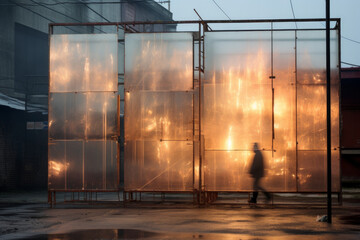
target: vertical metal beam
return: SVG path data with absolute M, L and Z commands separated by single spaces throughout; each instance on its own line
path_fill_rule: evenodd
M 193 191 L 194 193 L 196 188 L 195 185 L 195 158 L 196 154 L 195 149 L 195 141 L 196 143 L 195 134 L 196 136 L 195 131 L 195 62 L 194 58 L 195 54 L 195 37 L 193 34 L 192 43 L 192 63 L 193 69 L 192 80 L 193 84 L 192 89 L 193 90 L 192 97 L 192 106 L 193 110 L 192 114 L 193 126 L 193 133 L 192 131 L 193 139 L 193 164 L 192 168 L 193 172 L 192 174 L 193 180 Z
M 272 124 L 271 122 L 272 128 L 272 157 L 274 157 L 274 141 L 275 137 L 274 122 L 274 80 L 275 78 L 273 70 L 274 69 L 273 64 L 273 54 L 274 56 L 273 47 L 273 22 L 271 22 L 271 77 L 270 75 L 271 82 L 272 100 Z
M 298 42 L 297 35 L 297 30 L 295 30 L 295 140 L 296 146 L 295 144 L 296 154 L 296 158 L 295 156 L 296 162 L 296 185 L 296 191 L 297 193 L 299 189 L 298 172 L 298 100 L 297 102 L 298 96 L 298 81 L 297 61 L 297 40 Z
M 202 155 L 201 128 L 201 109 L 202 101 L 201 103 L 202 94 L 201 74 L 202 70 L 201 63 L 202 56 L 201 55 L 201 23 L 199 23 L 199 30 L 198 28 L 199 34 L 199 60 L 198 58 L 199 64 L 198 68 L 199 72 L 199 77 L 198 75 L 199 83 L 199 193 L 200 193 L 199 198 L 199 202 L 201 205 L 202 201 L 202 196 L 203 192 L 202 185 Z
M 341 120 L 342 119 L 341 106 L 341 60 L 341 21 L 339 18 L 337 21 L 337 29 L 338 51 L 337 55 L 338 61 L 338 77 L 338 95 L 339 100 L 338 104 L 339 112 L 339 119 Z M 341 136 L 342 122 L 343 121 L 339 121 L 338 136 L 340 136 L 338 148 L 339 154 L 339 171 L 340 171 L 338 183 L 340 187 L 340 191 L 338 200 L 339 200 L 340 205 L 342 205 L 342 184 L 341 186 L 342 173 L 341 168 L 342 170 L 341 157 L 341 149 L 342 143 Z
M 117 188 L 119 188 L 120 184 L 120 162 L 121 152 L 120 154 L 121 149 L 120 147 L 121 141 L 120 118 L 120 109 L 121 101 L 119 93 L 117 96 L 117 145 L 116 143 L 117 147 Z
M 330 0 L 326 0 L 326 83 L 327 89 L 326 88 L 327 99 L 327 130 L 327 222 L 332 224 L 332 204 L 331 193 L 332 189 L 331 182 L 331 104 L 330 93 L 331 95 L 330 86 L 331 86 L 330 81 L 331 81 L 330 74 Z
M 49 127 L 50 119 L 50 110 L 51 112 L 50 103 L 50 96 L 51 98 L 50 91 L 50 80 L 51 82 L 50 75 L 50 63 L 51 45 L 51 36 L 53 33 L 53 26 L 49 24 L 48 27 L 48 34 L 49 32 L 48 41 L 48 46 L 49 50 L 48 61 L 49 64 L 48 69 L 48 131 L 47 135 L 48 139 L 48 145 L 47 162 L 49 165 L 50 153 L 50 147 L 49 149 L 50 143 L 50 125 Z M 50 193 L 50 206 L 52 209 L 52 192 L 50 191 L 49 184 L 49 178 L 48 176 L 47 182 L 48 196 Z

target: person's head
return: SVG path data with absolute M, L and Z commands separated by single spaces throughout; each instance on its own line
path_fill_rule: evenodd
M 259 150 L 259 147 L 257 142 L 255 142 L 253 146 L 253 148 L 254 152 Z

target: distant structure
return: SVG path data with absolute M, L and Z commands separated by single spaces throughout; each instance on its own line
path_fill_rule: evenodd
M 360 67 L 354 67 L 350 68 L 341 68 L 341 103 L 342 119 L 341 142 L 342 153 L 341 157 L 342 179 L 344 183 L 360 183 L 360 128 L 359 124 L 360 120 L 360 99 L 359 95 L 360 83 Z
M 108 1 L 104 0 L 89 0 L 85 1 L 75 0 L 68 1 L 51 0 L 47 1 L 35 0 L 28 1 L 18 0 L 6 0 L 0 2 L 0 27 L 2 31 L 0 37 L 0 171 L 0 189 L 30 188 L 47 188 L 47 159 L 48 137 L 47 125 L 48 99 L 48 78 L 49 66 L 48 23 L 53 22 L 69 23 L 84 22 L 126 22 L 159 20 L 172 21 L 172 13 L 155 1 L 119 0 Z M 107 33 L 107 26 L 90 26 L 88 27 L 66 27 L 63 32 L 72 34 L 89 33 Z M 176 25 L 160 25 L 144 26 L 143 32 L 161 31 L 165 29 L 169 31 L 176 31 Z

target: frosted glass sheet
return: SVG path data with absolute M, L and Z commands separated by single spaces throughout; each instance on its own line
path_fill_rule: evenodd
M 299 150 L 326 150 L 326 59 L 325 36 L 325 31 L 298 31 L 297 35 L 298 41 L 297 47 L 298 87 L 297 95 L 298 101 L 298 134 Z M 330 35 L 331 53 L 331 123 L 332 133 L 331 148 L 339 148 L 339 73 L 338 62 L 339 58 L 338 45 L 338 36 L 336 30 L 332 30 Z
M 332 149 L 340 147 L 340 129 L 339 131 L 340 124 L 339 120 L 340 112 L 339 107 L 340 109 L 340 104 L 339 100 L 340 98 L 339 94 L 340 90 L 339 61 L 339 39 L 338 30 L 334 30 L 330 32 L 331 40 L 330 44 L 331 50 L 331 107 L 331 138 L 332 136 L 331 143 Z
M 97 92 L 87 93 L 51 93 L 50 96 L 49 119 L 49 130 L 51 139 L 99 139 L 110 138 L 114 135 L 116 135 L 116 128 L 117 98 L 117 94 L 110 92 L 105 93 Z
M 125 146 L 124 183 L 126 191 L 191 191 L 193 188 L 193 143 L 188 141 L 126 141 Z
M 297 31 L 297 63 L 298 83 L 303 84 L 326 84 L 326 43 L 325 45 L 326 38 L 326 34 L 325 30 L 317 30 L 315 31 Z M 330 33 L 331 55 L 331 69 L 334 70 L 337 68 L 339 58 L 338 54 L 338 41 L 337 30 L 332 30 Z M 339 81 L 338 76 L 332 81 Z
M 190 90 L 193 86 L 193 42 L 191 33 L 139 33 L 135 34 L 125 34 L 125 87 L 127 91 L 136 90 Z
M 253 142 L 260 142 L 264 148 L 271 148 L 272 132 L 271 120 L 272 114 L 272 94 L 270 77 L 270 33 L 266 32 L 235 32 L 227 33 L 219 32 L 215 33 L 207 32 L 205 38 L 205 55 L 207 59 L 205 62 L 205 78 L 203 100 L 203 130 L 205 138 L 205 149 L 222 149 L 231 150 L 235 149 L 250 150 Z
M 332 191 L 339 192 L 341 191 L 341 178 L 340 159 L 340 152 L 338 148 L 337 150 L 333 150 L 331 151 L 332 171 Z
M 83 107 L 87 108 L 87 112 L 85 138 L 88 139 L 109 139 L 116 135 L 117 129 L 117 93 L 110 92 L 96 93 L 92 92 L 87 94 L 87 105 Z
M 340 100 L 339 91 L 339 86 L 338 84 L 334 84 L 332 85 L 331 86 L 331 147 L 332 149 L 336 148 L 340 148 L 340 131 L 339 129 L 340 125 L 339 120 L 340 112 L 339 114 L 340 109 L 340 105 L 339 98 Z
M 253 84 L 268 84 L 270 81 L 269 77 L 271 68 L 270 62 L 271 50 L 271 32 L 205 32 L 205 54 L 206 58 L 205 65 L 205 83 L 216 83 L 232 85 L 237 91 L 240 83 L 240 90 L 243 82 L 248 81 L 253 82 Z
M 298 190 L 303 191 L 322 192 L 327 191 L 327 173 L 326 175 L 327 168 L 326 151 L 298 151 Z M 332 191 L 340 191 L 340 179 L 339 156 L 339 151 L 332 151 Z
M 250 151 L 205 151 L 204 174 L 205 188 L 210 191 L 252 191 L 253 180 L 248 173 L 251 165 L 254 152 Z M 266 152 L 262 152 L 264 159 L 264 164 L 268 167 L 268 162 L 271 158 L 271 152 L 264 151 Z M 267 170 L 265 166 L 265 176 L 267 174 Z M 262 183 L 266 181 L 266 176 L 262 181 Z
M 193 96 L 191 92 L 127 92 L 125 95 L 125 107 L 126 111 L 125 118 L 125 140 L 191 140 L 193 133 L 193 113 L 192 106 Z
M 326 36 L 325 31 L 297 31 L 297 63 L 298 83 L 303 84 L 326 84 L 326 46 L 325 42 Z
M 65 185 L 66 165 L 66 160 L 65 143 L 67 142 L 49 142 L 48 155 L 48 188 L 51 189 L 65 189 Z
M 61 139 L 83 139 L 85 135 L 86 117 L 87 113 L 86 104 L 86 94 L 64 93 L 50 93 L 49 100 L 49 137 L 56 140 Z
M 83 155 L 82 157 L 83 149 L 83 141 L 52 141 L 49 145 L 49 156 L 48 169 L 49 179 L 48 183 L 49 185 L 49 189 L 83 189 Z
M 52 141 L 49 146 L 49 189 L 61 189 L 74 190 L 117 189 L 117 145 L 115 141 Z
M 326 85 L 299 85 L 297 88 L 297 118 L 298 148 L 300 150 L 326 150 Z
M 50 42 L 50 92 L 68 92 L 91 91 L 117 91 L 118 68 L 117 55 L 117 47 L 118 43 L 116 34 L 70 34 L 66 35 L 51 35 Z
M 298 183 L 299 191 L 326 191 L 326 151 L 298 151 Z
M 64 149 L 66 153 L 66 189 L 83 189 L 83 141 L 66 141 L 66 149 Z
M 273 81 L 274 93 L 274 136 L 273 143 L 275 152 L 269 162 L 269 169 L 268 180 L 264 184 L 270 189 L 276 191 L 296 191 L 296 90 L 295 81 L 296 77 L 295 60 L 295 31 L 280 31 L 273 33 L 273 72 L 275 77 Z
M 117 189 L 117 150 L 117 143 L 114 141 L 89 141 L 85 143 L 85 147 L 84 170 L 85 174 L 84 179 L 84 185 L 85 189 Z

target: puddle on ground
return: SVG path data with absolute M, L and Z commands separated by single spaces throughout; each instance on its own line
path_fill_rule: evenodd
M 83 230 L 62 234 L 47 234 L 39 235 L 27 238 L 25 239 L 38 239 L 43 240 L 41 239 L 52 240 L 68 240 L 73 239 L 80 240 L 84 239 L 88 240 L 97 239 L 162 239 L 216 239 L 208 236 L 204 238 L 204 235 L 200 234 L 182 233 L 158 233 L 146 231 L 137 230 L 129 229 L 92 229 L 88 230 Z

